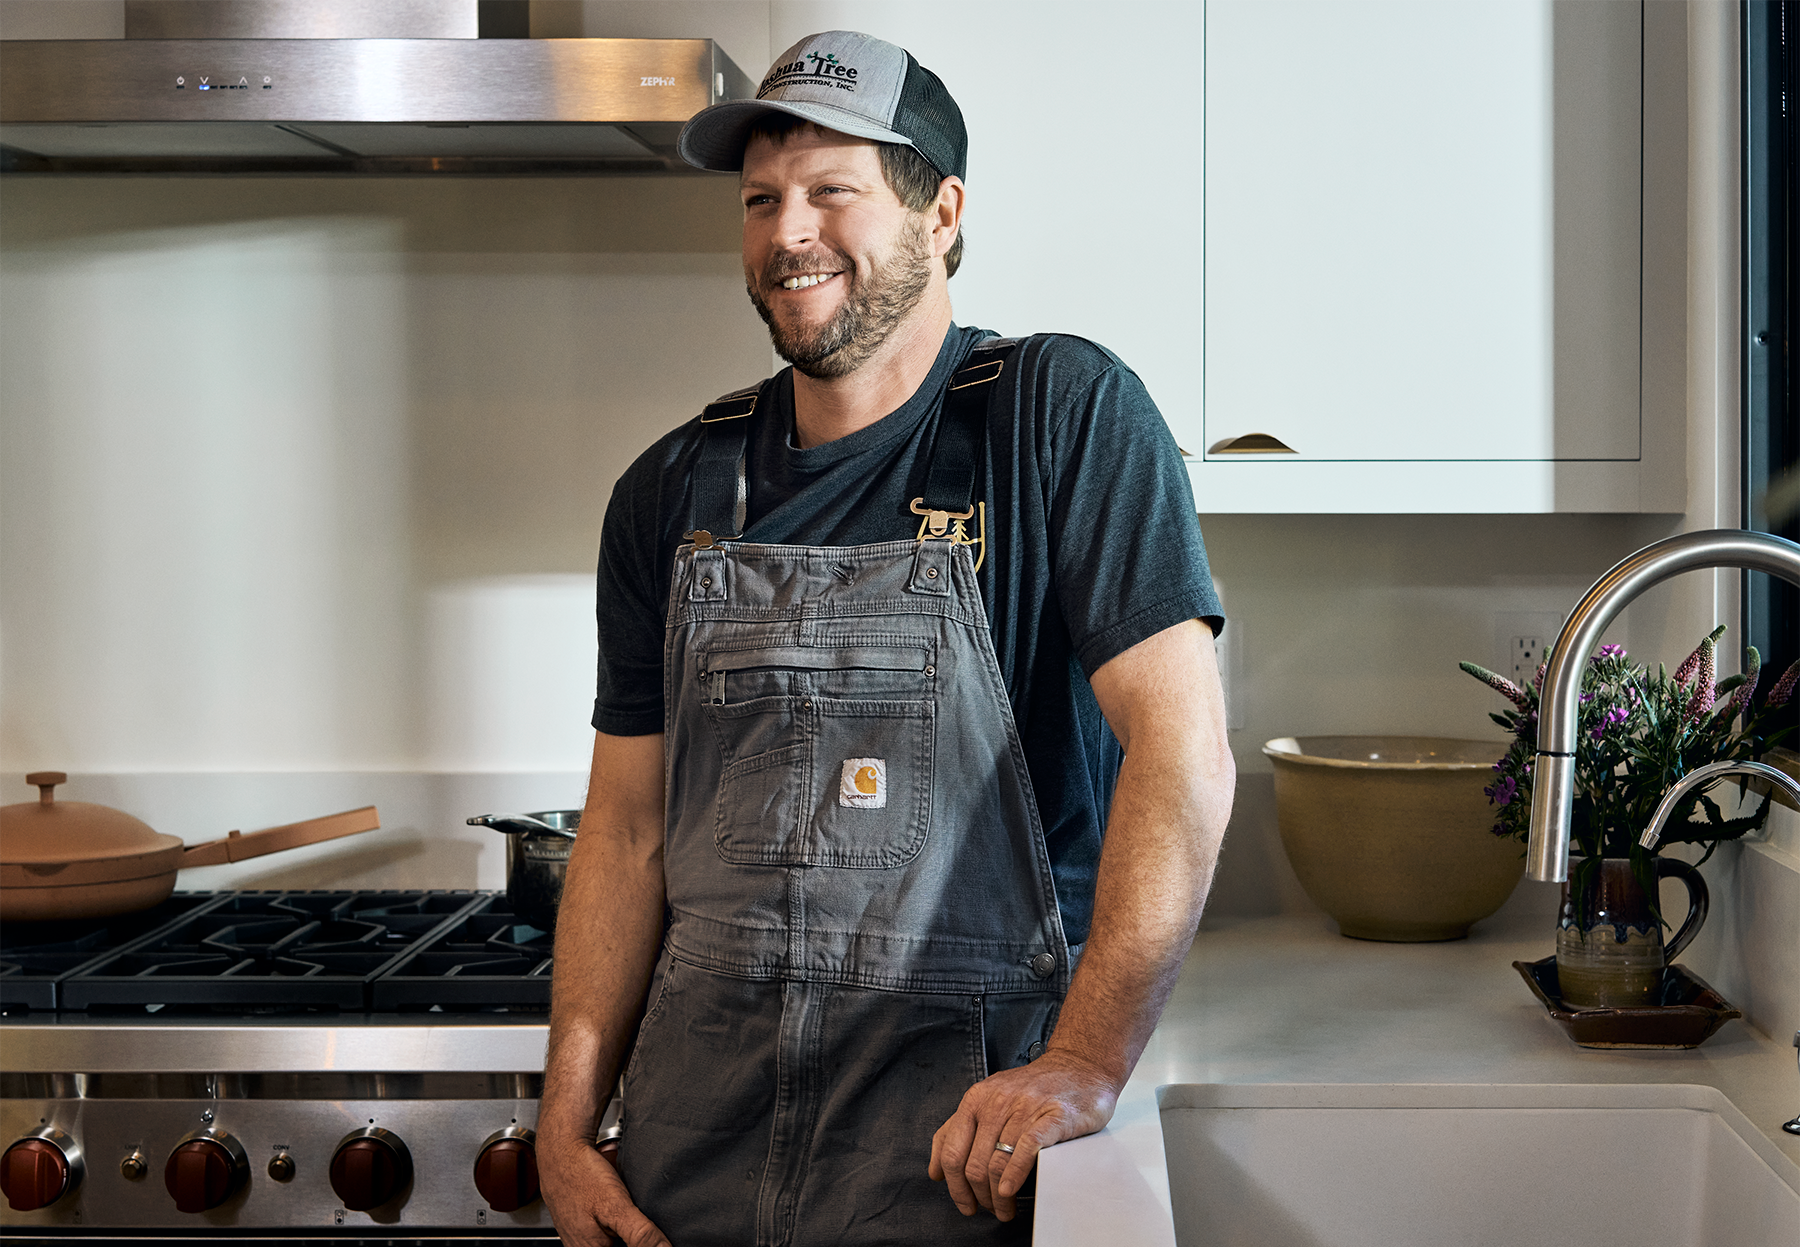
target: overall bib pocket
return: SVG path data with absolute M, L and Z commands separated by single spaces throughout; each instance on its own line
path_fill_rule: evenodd
M 880 869 L 904 865 L 920 852 L 929 829 L 935 669 L 928 646 L 812 645 L 707 652 L 698 659 L 705 667 L 698 680 L 703 713 L 718 742 L 724 763 L 719 786 L 715 844 L 724 861 L 745 865 L 801 865 Z

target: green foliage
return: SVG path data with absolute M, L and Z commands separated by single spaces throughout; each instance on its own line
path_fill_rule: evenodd
M 1748 648 L 1744 674 L 1713 683 L 1713 646 L 1726 629 L 1719 627 L 1673 675 L 1632 664 L 1622 647 L 1607 645 L 1590 658 L 1583 673 L 1574 772 L 1572 843 L 1586 861 L 1578 864 L 1570 885 L 1577 896 L 1602 857 L 1629 858 L 1640 881 L 1651 881 L 1648 894 L 1655 897 L 1653 855 L 1636 844 L 1665 792 L 1694 768 L 1717 761 L 1757 761 L 1786 735 L 1787 728 L 1765 735 L 1761 727 L 1774 701 L 1785 702 L 1793 680 L 1778 681 L 1773 697 L 1755 701 L 1761 656 Z M 1493 834 L 1525 841 L 1528 835 L 1543 667 L 1525 689 L 1467 662 L 1463 668 L 1509 697 L 1516 708 L 1490 717 L 1515 737 L 1495 767 L 1496 781 L 1487 791 L 1497 813 Z M 1751 815 L 1727 818 L 1716 801 L 1704 792 L 1693 794 L 1674 810 L 1659 844 L 1705 844 L 1704 861 L 1717 847 L 1761 826 L 1767 814 L 1767 797 Z

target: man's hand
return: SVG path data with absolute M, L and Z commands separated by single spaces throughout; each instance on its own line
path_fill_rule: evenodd
M 619 1238 L 629 1247 L 672 1247 L 667 1238 L 633 1203 L 614 1166 L 585 1139 L 560 1136 L 553 1140 L 540 1133 L 537 1148 L 543 1197 L 559 1236 L 570 1247 L 604 1247 Z
M 565 1243 L 602 1247 L 616 1234 L 632 1247 L 667 1245 L 668 1239 L 635 1206 L 615 1168 L 592 1144 L 640 1017 L 661 941 L 664 908 L 662 736 L 620 737 L 596 734 L 589 794 L 570 859 L 559 909 L 551 1021 L 537 1128 L 541 1193 Z
M 1042 1147 L 1098 1131 L 1112 1116 L 1119 1089 L 1108 1076 L 1071 1055 L 1052 1049 L 1028 1065 L 1000 1072 L 969 1088 L 955 1113 L 934 1135 L 929 1171 L 933 1181 L 946 1181 L 951 1198 L 966 1217 L 984 1208 L 1005 1222 L 1016 1216 L 1016 1194 L 1024 1184 Z M 1015 1148 L 1010 1155 L 996 1146 L 1003 1142 Z

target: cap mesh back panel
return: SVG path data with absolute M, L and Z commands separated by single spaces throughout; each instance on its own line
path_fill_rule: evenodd
M 906 78 L 896 107 L 892 129 L 911 138 L 915 147 L 942 176 L 966 177 L 967 137 L 964 122 L 959 108 L 939 78 L 908 53 Z

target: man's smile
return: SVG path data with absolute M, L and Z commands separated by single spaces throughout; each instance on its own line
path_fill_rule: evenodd
M 834 272 L 824 272 L 790 276 L 781 280 L 778 284 L 784 289 L 791 290 L 809 288 L 823 283 L 841 274 Z

